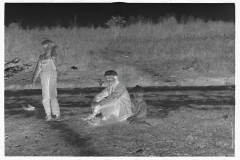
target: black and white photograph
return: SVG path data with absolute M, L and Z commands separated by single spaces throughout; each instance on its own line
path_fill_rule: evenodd
M 152 2 L 144 1 L 104 1 L 88 2 L 83 0 L 64 2 L 51 0 L 39 2 L 19 1 L 4 2 L 2 6 L 4 15 L 3 40 L 4 87 L 3 110 L 3 154 L 4 158 L 15 157 L 44 157 L 69 157 L 106 157 L 106 159 L 114 157 L 130 158 L 163 157 L 167 158 L 202 157 L 209 157 L 232 158 L 236 157 L 235 132 L 235 84 L 236 62 L 235 58 L 236 18 L 236 5 L 234 1 L 222 2 L 210 2 L 204 1 L 194 2 L 156 1 Z

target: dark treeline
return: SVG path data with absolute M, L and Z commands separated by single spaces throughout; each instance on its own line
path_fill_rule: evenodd
M 233 3 L 218 4 L 191 3 L 182 4 L 178 3 L 174 4 L 162 3 L 140 3 L 136 4 L 130 3 L 82 3 L 80 4 L 72 3 L 12 3 L 5 3 L 5 26 L 8 26 L 12 23 L 18 23 L 22 28 L 29 27 L 50 27 L 59 26 L 67 28 L 72 26 L 91 27 L 106 27 L 105 23 L 113 16 L 120 16 L 124 18 L 128 24 L 137 22 L 141 20 L 150 21 L 153 23 L 157 23 L 162 21 L 167 18 L 171 17 L 175 17 L 178 23 L 186 23 L 187 21 L 191 21 L 195 19 L 200 19 L 206 22 L 210 20 L 215 21 L 221 20 L 227 22 L 235 22 L 235 4 Z

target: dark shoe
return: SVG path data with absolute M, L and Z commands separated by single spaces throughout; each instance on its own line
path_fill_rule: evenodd
M 50 116 L 46 116 L 45 119 L 47 121 L 52 121 L 52 117 Z
M 64 120 L 60 115 L 56 115 L 56 118 L 53 120 L 58 121 L 63 121 Z
M 80 118 L 84 121 L 85 121 L 93 119 L 95 116 L 92 114 L 89 115 L 89 116 L 85 118 Z
M 89 121 L 87 121 L 88 123 L 89 124 L 93 126 L 99 126 L 100 125 L 102 120 L 98 118 L 95 118 Z

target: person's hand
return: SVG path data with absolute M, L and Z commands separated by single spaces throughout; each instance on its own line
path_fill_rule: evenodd
M 32 88 L 35 88 L 35 81 L 32 81 Z
M 94 100 L 95 102 L 99 102 L 103 99 L 104 99 L 103 95 L 101 94 L 100 94 L 96 96 L 95 95 Z
M 93 113 L 96 115 L 96 113 L 97 115 L 100 109 L 100 105 L 97 105 L 94 109 Z
M 93 98 L 92 102 L 97 102 L 98 98 L 97 96 Z

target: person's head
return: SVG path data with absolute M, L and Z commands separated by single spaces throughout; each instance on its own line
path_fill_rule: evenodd
M 136 100 L 142 100 L 143 99 L 144 91 L 142 87 L 138 85 L 136 85 L 134 89 L 134 91 L 133 95 Z
M 56 47 L 55 43 L 52 41 L 47 39 L 48 40 L 44 40 L 42 43 L 42 47 L 47 50 L 51 50 Z
M 107 85 L 110 86 L 116 83 L 117 80 L 118 82 L 118 73 L 116 71 L 110 70 L 108 71 L 106 71 L 104 75 L 106 77 Z

